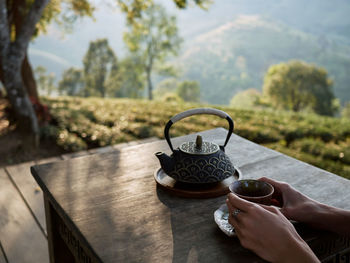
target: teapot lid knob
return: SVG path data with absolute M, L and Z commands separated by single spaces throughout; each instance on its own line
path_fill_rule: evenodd
M 203 139 L 201 135 L 197 135 L 196 140 L 196 146 L 194 146 L 198 149 L 201 149 L 203 144 Z
M 185 142 L 180 145 L 179 150 L 180 150 L 185 153 L 189 154 L 200 155 L 205 155 L 212 154 L 220 150 L 220 148 L 216 143 L 204 141 L 201 135 L 197 135 L 196 140 L 196 141 Z

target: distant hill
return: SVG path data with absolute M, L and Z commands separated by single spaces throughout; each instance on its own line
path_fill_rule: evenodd
M 184 10 L 176 10 L 173 0 L 157 0 L 165 5 L 170 13 L 177 15 L 180 33 L 184 40 L 184 47 L 179 60 L 189 65 L 184 69 L 185 76 L 201 82 L 203 99 L 213 103 L 227 103 L 233 94 L 238 91 L 250 87 L 260 88 L 263 74 L 269 65 L 293 58 L 301 59 L 324 66 L 335 80 L 335 92 L 343 101 L 350 100 L 349 84 L 350 16 L 350 1 L 346 0 L 271 0 L 267 1 L 255 0 L 214 0 L 208 11 L 192 6 Z M 118 10 L 114 10 L 110 5 L 98 4 L 95 19 L 85 18 L 75 23 L 72 33 L 63 34 L 57 26 L 51 26 L 47 35 L 42 35 L 31 44 L 29 52 L 31 61 L 34 67 L 40 65 L 45 67 L 59 78 L 63 70 L 71 66 L 81 66 L 83 57 L 88 48 L 89 42 L 98 38 L 108 38 L 110 44 L 120 59 L 126 54 L 122 40 L 122 35 L 125 25 L 125 18 Z M 211 94 L 215 95 L 221 91 L 222 98 L 208 97 Z M 210 93 L 210 90 L 215 88 L 219 91 Z M 206 78 L 205 75 L 211 75 L 213 78 Z M 210 37 L 215 36 L 216 40 Z
M 231 21 L 200 35 L 188 42 L 185 49 L 177 63 L 184 73 L 184 78 L 198 80 L 201 85 L 202 100 L 216 104 L 228 104 L 233 95 L 242 90 L 253 88 L 261 89 L 263 82 L 263 77 L 269 66 L 293 59 L 300 59 L 326 68 L 334 82 L 334 92 L 343 102 L 350 100 L 350 47 L 336 43 L 325 38 L 312 35 L 290 27 L 281 22 L 277 22 L 269 18 L 256 15 L 240 15 Z

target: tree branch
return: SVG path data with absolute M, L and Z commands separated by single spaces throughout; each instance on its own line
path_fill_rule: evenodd
M 15 27 L 15 32 L 17 33 L 19 32 L 21 27 L 23 24 L 23 20 L 25 16 L 24 12 L 26 9 L 26 1 L 24 0 L 12 0 L 12 5 L 13 21 L 10 21 L 9 19 L 9 24 L 13 24 Z
M 23 21 L 23 23 L 17 36 L 14 44 L 15 50 L 17 50 L 22 53 L 23 53 L 23 57 L 25 52 L 27 48 L 31 38 L 33 35 L 35 31 L 35 26 L 40 19 L 44 8 L 49 1 L 50 0 L 35 0 L 26 16 Z
M 10 42 L 10 36 L 8 23 L 7 16 L 7 8 L 6 3 L 4 0 L 0 0 L 0 56 L 1 60 L 6 57 L 8 50 Z

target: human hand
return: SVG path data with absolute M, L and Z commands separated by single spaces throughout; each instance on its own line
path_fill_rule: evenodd
M 291 220 L 308 223 L 312 223 L 314 219 L 313 213 L 309 212 L 316 210 L 319 205 L 319 203 L 304 195 L 298 191 L 288 184 L 283 182 L 279 182 L 265 177 L 263 177 L 258 180 L 264 181 L 271 184 L 274 188 L 274 193 L 272 197 L 272 201 L 271 205 L 277 206 L 281 208 L 280 211 L 284 216 Z
M 349 224 L 350 218 L 350 211 L 330 206 L 316 201 L 304 195 L 286 183 L 276 181 L 264 177 L 259 179 L 260 180 L 270 183 L 275 189 L 272 199 L 272 205 L 280 207 L 280 212 L 289 219 L 305 223 L 317 228 L 324 229 L 343 235 L 350 236 L 350 228 Z
M 278 208 L 274 207 L 260 205 L 244 200 L 233 194 L 229 194 L 226 201 L 229 211 L 229 223 L 233 226 L 242 246 L 251 250 L 264 259 L 271 262 L 319 262 L 317 258 L 308 246 L 297 233 L 294 227 L 283 215 Z M 235 217 L 231 214 L 237 209 L 241 210 Z

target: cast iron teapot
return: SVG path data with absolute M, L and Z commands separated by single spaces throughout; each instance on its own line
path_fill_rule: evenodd
M 212 183 L 219 182 L 233 175 L 235 170 L 229 158 L 225 153 L 225 147 L 229 140 L 233 131 L 234 125 L 233 121 L 229 115 L 223 111 L 211 108 L 196 108 L 178 114 L 171 118 L 166 125 L 164 131 L 165 138 L 172 152 L 171 156 L 166 155 L 165 153 L 159 152 L 155 154 L 159 161 L 164 172 L 169 176 L 180 182 L 191 183 Z M 200 135 L 198 135 L 195 142 L 185 142 L 180 145 L 180 147 L 174 150 L 169 135 L 169 130 L 172 125 L 178 121 L 190 116 L 204 114 L 216 115 L 227 120 L 229 124 L 229 130 L 224 145 L 220 146 L 216 143 L 204 141 Z

